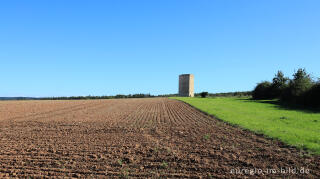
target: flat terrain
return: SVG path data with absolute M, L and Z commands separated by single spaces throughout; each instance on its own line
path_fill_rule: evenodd
M 238 125 L 242 127 L 267 136 L 278 139 L 290 145 L 295 146 L 300 149 L 306 149 L 311 152 L 320 155 L 320 110 L 301 109 L 281 105 L 277 100 L 251 100 L 247 98 L 225 97 L 218 98 L 175 98 L 184 101 L 201 110 L 229 123 Z
M 50 177 L 54 176 L 67 177 L 98 177 L 105 178 L 120 177 L 155 178 L 162 177 L 177 178 L 181 177 L 204 178 L 211 177 L 215 178 L 252 176 L 243 169 L 257 170 L 251 174 L 261 177 L 282 176 L 320 178 L 320 157 L 308 155 L 294 148 L 287 147 L 280 142 L 271 140 L 247 131 L 242 130 L 210 117 L 180 101 L 164 98 L 148 99 L 95 100 L 73 101 L 0 101 L 0 177 Z M 311 174 L 301 174 L 297 169 L 303 169 Z M 295 168 L 298 174 L 293 174 Z M 264 174 L 259 173 L 260 168 Z

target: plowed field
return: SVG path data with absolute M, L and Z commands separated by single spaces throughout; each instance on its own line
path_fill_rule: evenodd
M 0 177 L 79 177 L 86 178 L 91 177 L 110 178 L 114 177 L 147 178 L 159 177 L 174 178 L 240 177 L 273 177 L 280 176 L 320 178 L 320 157 L 308 155 L 294 148 L 286 146 L 281 143 L 229 125 L 210 117 L 182 102 L 165 98 L 147 99 L 94 100 L 64 101 L 0 101 Z M 245 168 L 251 170 L 251 174 L 246 174 Z

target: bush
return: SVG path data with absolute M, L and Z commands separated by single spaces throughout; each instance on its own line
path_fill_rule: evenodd
M 271 88 L 272 84 L 271 83 L 267 81 L 263 81 L 263 82 L 257 84 L 257 85 L 253 91 L 252 94 L 253 99 L 270 99 L 271 97 Z
M 288 86 L 288 84 L 289 78 L 285 77 L 284 74 L 280 71 L 278 71 L 274 78 L 273 77 L 272 84 L 270 90 L 270 98 L 277 98 L 281 97 L 285 90 Z
M 202 98 L 204 98 L 208 96 L 208 92 L 201 92 L 200 94 Z
M 314 85 L 311 89 L 306 92 L 303 99 L 304 99 L 304 105 L 310 106 L 313 107 L 319 107 L 320 105 L 320 83 L 318 83 Z
M 241 92 L 233 92 L 217 93 L 208 93 L 208 95 L 206 96 L 213 97 L 229 97 L 240 96 L 238 97 L 247 96 L 252 96 L 252 91 L 243 91 Z M 200 97 L 201 95 L 201 93 L 195 93 L 196 98 L 197 97 Z
M 276 74 L 271 83 L 267 81 L 262 82 L 257 84 L 257 85 L 253 91 L 252 94 L 253 99 L 271 99 L 278 98 L 287 103 L 292 104 L 296 104 L 315 107 L 320 107 L 320 80 L 315 83 L 310 75 L 306 71 L 305 69 L 299 68 L 293 75 L 293 79 L 286 78 L 281 71 Z

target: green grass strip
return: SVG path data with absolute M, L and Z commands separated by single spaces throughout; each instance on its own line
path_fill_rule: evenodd
M 229 123 L 234 124 L 258 133 L 263 134 L 269 137 L 278 139 L 289 145 L 295 146 L 300 149 L 306 149 L 315 154 L 320 154 L 320 112 L 314 111 L 302 110 L 286 108 L 278 105 L 276 100 L 250 100 L 247 98 L 223 97 L 217 98 L 199 98 L 177 97 L 173 97 L 170 99 L 175 99 L 183 101 L 207 113 L 215 116 L 220 119 Z

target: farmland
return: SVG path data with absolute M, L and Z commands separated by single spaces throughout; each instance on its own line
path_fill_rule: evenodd
M 183 178 L 190 177 L 194 178 L 207 177 L 221 178 L 226 177 L 243 177 L 244 174 L 237 174 L 230 172 L 236 169 L 274 169 L 278 171 L 290 168 L 311 170 L 309 174 L 278 173 L 252 174 L 262 177 L 290 176 L 299 177 L 305 176 L 312 177 L 320 177 L 320 157 L 308 154 L 275 140 L 267 139 L 260 135 L 232 126 L 208 116 L 201 112 L 180 101 L 164 98 L 148 98 L 146 99 L 125 99 L 58 101 L 0 101 L 0 177 L 87 177 L 115 177 L 150 178 L 154 177 Z

